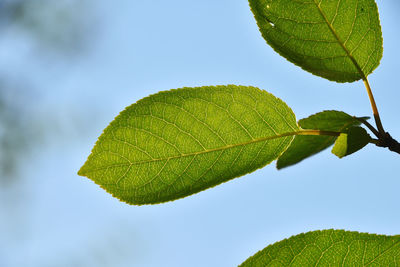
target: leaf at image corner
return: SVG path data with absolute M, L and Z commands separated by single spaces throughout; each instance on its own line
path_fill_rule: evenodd
M 337 82 L 351 82 L 365 78 L 379 65 L 383 52 L 383 41 L 377 6 L 374 0 L 331 0 L 327 1 L 317 0 L 304 1 L 282 0 L 249 0 L 250 6 L 263 37 L 274 50 L 291 62 L 316 75 Z
M 274 267 L 278 266 L 282 267 L 289 266 L 295 267 L 312 266 L 398 266 L 400 263 L 400 236 L 390 236 L 353 232 L 341 230 L 324 230 L 322 231 L 315 231 L 297 235 L 271 245 L 260 251 L 240 265 L 242 267 Z

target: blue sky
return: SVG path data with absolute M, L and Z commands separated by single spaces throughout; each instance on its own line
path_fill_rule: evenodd
M 209 0 L 197 1 L 170 0 L 132 1 L 93 1 L 93 11 L 96 15 L 96 27 L 86 45 L 87 53 L 73 60 L 51 56 L 37 57 L 36 50 L 26 45 L 25 40 L 8 32 L 0 44 L 3 60 L 0 69 L 16 77 L 21 74 L 28 76 L 40 93 L 31 99 L 38 103 L 34 110 L 49 120 L 47 125 L 54 133 L 31 156 L 21 159 L 21 180 L 2 194 L 0 210 L 0 266 L 235 266 L 269 244 L 302 232 L 332 228 L 393 235 L 400 233 L 400 216 L 397 211 L 400 182 L 398 155 L 371 145 L 345 159 L 337 159 L 328 150 L 288 169 L 277 171 L 274 163 L 253 173 L 184 199 L 155 206 L 129 206 L 113 198 L 88 179 L 76 175 L 102 131 L 115 116 L 127 106 L 148 95 L 163 90 L 191 86 L 230 84 L 251 85 L 267 90 L 285 101 L 294 111 L 299 119 L 323 110 L 335 109 L 359 116 L 371 116 L 371 110 L 363 83 L 338 84 L 313 76 L 290 63 L 275 53 L 262 39 L 246 1 Z M 398 22 L 399 2 L 378 0 L 384 39 L 384 56 L 378 69 L 369 77 L 385 128 L 400 139 L 400 126 L 398 122 L 400 92 L 397 87 L 396 76 L 400 54 L 398 50 L 399 36 Z

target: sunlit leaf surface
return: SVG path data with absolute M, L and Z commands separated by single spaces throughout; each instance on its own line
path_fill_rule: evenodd
M 341 230 L 325 230 L 311 232 L 294 236 L 269 246 L 248 259 L 240 266 L 245 267 L 263 267 L 272 266 L 276 267 L 293 266 L 297 266 L 301 267 L 308 266 L 396 266 L 400 265 L 400 236 L 387 236 L 345 231 Z
M 283 134 L 298 131 L 295 115 L 284 102 L 263 90 L 251 87 L 229 85 L 213 87 L 189 88 L 161 92 L 141 100 L 127 108 L 108 126 L 100 137 L 87 161 L 78 173 L 87 176 L 116 197 L 130 204 L 146 204 L 159 203 L 184 197 L 253 171 L 264 166 L 277 158 L 285 150 L 292 140 L 292 136 L 280 136 Z

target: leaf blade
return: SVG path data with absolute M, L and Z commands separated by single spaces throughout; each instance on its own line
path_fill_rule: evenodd
M 296 136 L 286 151 L 278 158 L 276 166 L 278 170 L 294 165 L 326 149 L 335 143 L 336 138 L 331 136 Z
M 297 235 L 271 245 L 260 251 L 253 256 L 249 258 L 240 266 L 244 267 L 249 266 L 343 266 L 395 266 L 400 263 L 400 236 L 388 236 L 362 233 L 339 230 L 324 230 L 322 231 L 315 231 Z
M 298 130 L 294 114 L 286 104 L 272 95 L 257 88 L 230 85 L 225 86 L 177 89 L 156 94 L 141 100 L 126 109 L 108 126 L 100 137 L 87 161 L 81 169 L 79 175 L 87 176 L 116 197 L 130 204 L 154 204 L 172 200 L 193 194 L 253 171 L 264 166 L 277 158 L 289 144 L 293 137 L 284 134 Z
M 263 37 L 274 50 L 294 64 L 315 75 L 337 82 L 352 82 L 367 77 L 379 65 L 383 52 L 383 41 L 377 6 L 374 0 L 342 1 L 343 0 L 321 1 L 261 0 L 249 0 L 250 6 Z

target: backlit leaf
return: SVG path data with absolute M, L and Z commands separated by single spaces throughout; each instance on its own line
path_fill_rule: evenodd
M 331 152 L 340 158 L 342 158 L 356 152 L 366 146 L 372 139 L 365 129 L 360 127 L 352 127 L 346 132 L 348 133 L 343 133 L 338 137 Z
M 331 136 L 307 136 L 297 135 L 289 147 L 279 158 L 277 162 L 277 168 L 280 169 L 293 165 L 333 145 L 337 137 Z M 340 111 L 324 111 L 310 116 L 310 117 L 303 119 L 298 122 L 302 129 L 311 129 L 327 131 L 344 132 L 350 127 L 359 125 L 361 123 L 352 116 Z
M 264 38 L 271 47 L 281 55 L 293 63 L 314 74 L 338 82 L 352 82 L 366 77 L 378 66 L 383 52 L 383 43 L 378 11 L 375 0 L 253 0 L 249 0 L 250 6 L 254 14 L 260 30 Z
M 245 267 L 265 267 L 269 266 L 274 267 L 297 266 L 301 267 L 308 266 L 396 266 L 400 265 L 400 236 L 388 236 L 362 233 L 339 230 L 325 230 L 323 231 L 316 231 L 298 235 L 292 237 L 276 243 L 267 247 L 248 259 L 240 266 Z
M 279 99 L 259 88 L 229 85 L 212 87 L 186 88 L 161 92 L 143 99 L 128 107 L 108 126 L 100 137 L 87 161 L 79 171 L 79 175 L 87 176 L 116 197 L 130 204 L 154 204 L 184 197 L 253 171 L 264 166 L 277 158 L 287 147 L 293 138 L 289 133 L 298 131 L 295 116 L 289 107 Z

